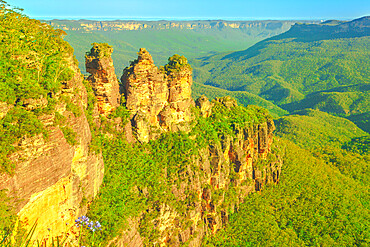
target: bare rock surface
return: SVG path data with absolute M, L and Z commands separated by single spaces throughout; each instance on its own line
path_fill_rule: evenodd
M 169 63 L 163 69 L 159 69 L 155 66 L 152 58 L 148 51 L 142 47 L 138 53 L 138 59 L 132 62 L 130 66 L 124 69 L 121 81 L 123 85 L 126 102 L 126 106 L 131 113 L 131 122 L 136 131 L 137 137 L 140 142 L 146 142 L 155 138 L 165 131 L 185 130 L 187 124 L 191 119 L 191 107 L 194 103 L 191 97 L 192 73 L 191 67 L 188 64 L 186 58 L 175 55 L 169 59 Z
M 120 97 L 119 84 L 118 80 L 114 71 L 113 61 L 111 57 L 111 53 L 113 52 L 113 48 L 106 44 L 100 44 L 94 43 L 89 54 L 86 55 L 85 59 L 86 71 L 91 74 L 87 79 L 91 84 L 97 99 L 97 102 L 99 113 L 104 116 L 108 116 L 120 103 Z

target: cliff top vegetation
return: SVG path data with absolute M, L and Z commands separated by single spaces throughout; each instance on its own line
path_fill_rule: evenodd
M 92 43 L 91 45 L 93 46 L 89 52 L 86 52 L 86 57 L 102 58 L 111 56 L 113 52 L 113 47 L 106 43 Z
M 181 56 L 177 54 L 176 54 L 168 58 L 168 64 L 165 65 L 164 70 L 165 70 L 167 74 L 169 74 L 173 72 L 178 72 L 184 69 L 192 70 L 190 64 L 189 64 L 187 59 L 183 56 Z

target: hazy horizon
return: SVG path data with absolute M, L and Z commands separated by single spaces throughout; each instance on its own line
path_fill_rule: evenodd
M 333 19 L 342 20 L 348 20 L 370 15 L 370 1 L 364 0 L 354 0 L 350 1 L 342 0 L 313 0 L 308 2 L 288 0 L 275 1 L 271 0 L 256 1 L 250 0 L 230 0 L 226 2 L 221 0 L 203 0 L 200 2 L 196 0 L 179 1 L 179 2 L 167 0 L 139 0 L 135 1 L 119 0 L 94 1 L 82 0 L 78 1 L 68 0 L 62 1 L 38 0 L 6 0 L 10 5 L 24 9 L 24 14 L 32 18 L 41 19 L 92 19 L 97 20 L 106 19 L 113 20 L 117 19 L 128 20 L 242 20 L 325 20 L 329 20 Z
M 74 17 L 68 16 L 64 17 L 60 16 L 52 17 L 54 16 L 35 16 L 31 18 L 42 20 L 79 20 L 102 21 L 116 21 L 114 20 L 123 21 L 221 21 L 219 20 L 226 21 L 311 21 L 330 20 L 322 18 L 316 19 L 301 19 L 303 18 L 290 19 L 280 18 L 282 19 L 274 18 L 255 18 L 233 17 L 178 17 L 180 18 L 172 17 L 114 17 L 88 17 L 90 16 L 82 17 L 84 16 L 78 17 Z M 351 20 L 353 19 L 341 18 L 341 19 L 337 18 L 334 20 Z M 362 16 L 357 18 L 364 17 Z

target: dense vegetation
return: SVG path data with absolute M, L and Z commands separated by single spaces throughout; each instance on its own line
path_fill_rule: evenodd
M 319 109 L 320 111 L 324 111 L 334 115 L 343 116 L 349 116 L 354 114 L 358 115 L 363 113 L 370 112 L 370 83 L 360 83 L 355 85 L 338 87 L 323 91 L 321 91 L 309 94 L 303 99 L 299 101 L 281 106 L 288 111 L 293 112 L 297 110 L 301 110 L 306 108 Z
M 355 123 L 358 127 L 367 132 L 370 133 L 370 113 L 369 111 L 361 114 L 355 114 L 348 117 L 348 119 Z
M 205 240 L 204 246 L 368 246 L 370 234 L 370 199 L 369 195 L 370 173 L 370 158 L 368 150 L 369 135 L 359 129 L 351 122 L 343 118 L 335 117 L 323 112 L 310 110 L 301 112 L 297 115 L 286 116 L 276 120 L 276 135 L 281 137 L 275 139 L 275 147 L 281 155 L 284 161 L 282 175 L 278 185 L 266 188 L 261 194 L 257 193 L 250 196 L 235 214 L 231 217 L 229 225 L 214 236 Z
M 329 33 L 322 31 L 322 35 L 312 38 L 318 30 L 324 29 L 325 25 L 297 25 L 288 32 L 260 42 L 246 50 L 225 55 L 217 55 L 203 58 L 196 67 L 200 67 L 198 78 L 199 82 L 231 90 L 244 90 L 258 95 L 279 104 L 288 103 L 302 99 L 306 94 L 342 86 L 354 85 L 360 83 L 369 83 L 369 43 L 368 30 L 369 23 L 368 19 L 361 19 L 353 21 L 365 25 L 367 29 L 360 33 L 353 34 L 354 27 L 343 33 L 343 38 L 338 39 L 328 38 Z
M 345 175 L 353 179 L 360 181 L 366 185 L 370 184 L 369 176 L 370 172 L 370 157 L 367 151 L 367 143 L 370 135 L 361 130 L 354 124 L 345 118 L 337 117 L 328 114 L 317 110 L 305 110 L 293 115 L 282 117 L 276 121 L 276 135 L 289 140 L 295 143 L 301 147 L 311 151 L 313 155 L 327 162 L 336 167 Z
M 360 31 L 365 20 L 355 22 L 328 22 L 321 26 L 297 25 L 290 32 L 264 41 L 244 51 L 194 60 L 194 70 L 198 83 L 194 83 L 194 97 L 205 93 L 210 99 L 231 94 L 243 105 L 256 104 L 266 107 L 276 117 L 295 111 L 295 113 L 276 119 L 276 137 L 273 152 L 279 153 L 284 162 L 281 178 L 277 186 L 266 187 L 262 192 L 251 195 L 232 217 L 227 228 L 204 240 L 206 246 L 370 246 L 370 168 L 369 139 L 369 118 L 369 37 L 351 29 L 355 25 Z M 220 144 L 225 135 L 235 135 L 235 128 L 260 123 L 270 117 L 267 110 L 255 106 L 226 108 L 220 103 L 214 102 L 212 117 L 202 118 L 195 108 L 196 119 L 191 132 L 165 133 L 158 140 L 143 144 L 128 144 L 123 136 L 115 131 L 110 120 L 102 117 L 100 127 L 93 120 L 93 106 L 96 100 L 90 85 L 86 83 L 88 106 L 85 113 L 92 131 L 91 151 L 104 153 L 105 177 L 99 195 L 90 207 L 89 216 L 103 225 L 105 230 L 96 233 L 100 242 L 105 243 L 128 227 L 128 220 L 140 215 L 143 209 L 147 211 L 140 224 L 140 233 L 150 244 L 159 234 L 152 220 L 159 215 L 153 207 L 165 203 L 181 214 L 196 201 L 195 191 L 187 191 L 189 200 L 182 202 L 171 193 L 171 186 L 178 186 L 186 177 L 187 168 L 201 172 L 193 161 L 208 144 Z M 55 97 L 65 81 L 70 80 L 73 75 L 68 58 L 74 51 L 62 38 L 65 33 L 35 20 L 30 19 L 0 0 L 0 36 L 2 43 L 0 50 L 0 108 L 6 113 L 0 116 L 0 172 L 11 173 L 14 165 L 7 159 L 17 149 L 13 145 L 24 138 L 39 135 L 47 140 L 48 134 L 38 117 L 46 113 L 55 115 L 55 122 L 71 145 L 76 144 L 75 135 L 64 117 L 53 109 L 59 100 L 67 104 L 67 110 L 78 116 L 82 114 L 69 98 Z M 78 50 L 76 54 L 82 59 L 93 38 L 112 44 L 119 50 L 113 57 L 121 64 L 126 63 L 141 45 L 156 50 L 153 55 L 162 59 L 175 52 L 192 57 L 231 49 L 236 44 L 243 48 L 250 46 L 256 39 L 246 44 L 237 39 L 241 35 L 235 33 L 224 39 L 219 40 L 221 33 L 214 35 L 189 31 L 162 31 L 152 33 L 145 31 L 135 32 L 85 33 L 70 30 L 68 38 Z M 5 191 L 0 191 L 0 235 L 12 228 L 16 219 L 13 201 L 7 197 Z M 328 31 L 339 25 L 347 25 L 351 32 L 343 32 L 334 37 L 328 35 Z M 109 118 L 120 117 L 126 120 L 129 114 L 122 104 Z M 185 58 L 176 56 L 169 60 L 171 69 L 181 67 Z M 231 186 L 226 193 L 225 209 L 235 198 L 235 191 Z M 112 51 L 106 44 L 106 52 L 97 55 L 105 56 Z M 310 30 L 316 30 L 316 35 L 310 35 Z M 199 84 L 203 82 L 220 88 Z M 127 41 L 119 40 L 125 34 Z M 104 133 L 111 133 L 109 139 Z
M 359 137 L 367 135 L 367 133 L 358 128 L 354 123 L 344 118 L 333 116 L 327 113 L 316 110 L 302 110 L 291 115 L 282 117 L 276 120 L 275 123 L 277 128 L 275 134 L 290 140 L 301 146 L 302 148 L 311 149 L 319 149 L 326 146 L 337 147 L 341 147 L 343 143 L 350 141 L 353 138 Z
M 71 79 L 74 74 L 70 65 L 78 61 L 73 61 L 73 49 L 63 38 L 65 32 L 57 30 L 39 21 L 31 19 L 22 14 L 22 10 L 9 5 L 4 1 L 0 0 L 0 80 L 0 174 L 6 173 L 12 175 L 15 165 L 9 158 L 16 150 L 22 140 L 39 135 L 47 141 L 49 133 L 46 127 L 42 124 L 39 117 L 45 114 L 55 114 L 55 125 L 59 126 L 70 144 L 75 144 L 74 133 L 70 127 L 66 125 L 65 117 L 55 112 L 55 106 L 59 103 L 65 103 L 67 109 L 77 115 L 81 113 L 68 97 L 57 96 L 65 82 Z M 12 228 L 16 219 L 15 210 L 15 199 L 7 198 L 7 191 L 0 191 L 0 235 Z
M 39 21 L 31 19 L 22 14 L 19 10 L 11 8 L 7 3 L 2 2 L 0 6 L 0 38 L 2 42 L 0 53 L 0 104 L 2 104 L 2 109 L 7 113 L 5 117 L 0 118 L 0 172 L 11 172 L 13 165 L 8 159 L 9 155 L 17 149 L 12 144 L 19 142 L 21 138 L 34 136 L 42 133 L 46 139 L 48 133 L 43 127 L 38 117 L 43 114 L 54 112 L 54 107 L 57 102 L 54 94 L 60 91 L 63 82 L 70 80 L 73 76 L 73 72 L 70 67 L 71 63 L 75 62 L 67 59 L 73 55 L 73 48 L 62 38 L 65 32 L 57 30 Z M 67 99 L 59 99 L 67 101 L 67 105 L 72 109 L 74 105 Z M 73 135 L 68 127 L 64 126 L 64 132 Z
M 209 77 L 203 78 L 203 83 L 231 90 L 244 90 L 258 95 L 279 104 L 288 103 L 302 99 L 306 94 L 341 86 L 353 85 L 359 82 L 369 83 L 369 49 L 369 37 L 363 37 L 333 40 L 324 40 L 309 42 L 298 42 L 293 39 L 289 40 L 283 39 L 270 40 L 261 42 L 243 52 L 232 53 L 226 56 L 220 55 L 203 59 L 202 64 L 212 72 Z
M 66 39 L 74 48 L 76 52 L 75 54 L 79 60 L 81 71 L 85 71 L 84 62 L 84 51 L 90 49 L 91 42 L 104 42 L 108 43 L 114 47 L 113 59 L 115 63 L 117 75 L 121 75 L 123 68 L 129 65 L 129 61 L 136 59 L 136 53 L 139 48 L 145 48 L 149 51 L 153 58 L 159 65 L 163 65 L 167 63 L 167 58 L 175 54 L 182 54 L 190 60 L 199 57 L 221 52 L 228 52 L 247 48 L 259 41 L 285 31 L 295 22 L 287 21 L 262 21 L 246 30 L 223 26 L 219 28 L 215 27 L 211 29 L 207 28 L 182 29 L 174 27 L 170 29 L 164 29 L 160 25 L 169 25 L 169 21 L 149 22 L 138 22 L 144 25 L 156 25 L 158 28 L 149 28 L 141 30 L 111 30 L 108 28 L 104 30 L 86 31 L 81 28 L 81 24 L 92 24 L 94 21 L 82 20 L 77 21 L 59 20 L 52 21 L 45 21 L 46 23 L 60 27 L 68 27 Z M 218 21 L 202 21 L 207 25 L 215 25 Z M 180 24 L 186 25 L 188 22 L 180 22 Z M 109 25 L 110 21 L 103 24 Z
M 275 144 L 282 152 L 284 163 L 281 180 L 278 185 L 267 188 L 261 193 L 252 194 L 240 208 L 238 212 L 231 217 L 229 225 L 215 236 L 205 240 L 204 246 L 369 246 L 370 227 L 369 186 L 363 184 L 340 173 L 337 168 L 332 166 L 321 159 L 315 157 L 308 151 L 286 140 L 275 140 Z
M 174 209 L 181 215 L 197 200 L 196 191 L 187 191 L 188 199 L 184 201 L 175 197 L 171 190 L 173 185 L 180 186 L 180 182 L 189 180 L 187 173 L 189 167 L 194 172 L 201 172 L 199 168 L 194 161 L 200 154 L 203 148 L 210 144 L 219 144 L 225 135 L 235 135 L 234 126 L 242 127 L 263 122 L 269 117 L 266 110 L 258 107 L 251 106 L 247 108 L 239 106 L 228 109 L 222 103 L 215 102 L 212 115 L 208 118 L 198 117 L 199 113 L 194 108 L 194 114 L 198 116 L 190 133 L 179 132 L 175 133 L 165 133 L 157 140 L 144 144 L 128 144 L 125 139 L 119 135 L 113 139 L 102 139 L 102 147 L 105 164 L 105 178 L 98 197 L 90 207 L 89 217 L 99 220 L 104 226 L 104 231 L 98 233 L 101 241 L 106 241 L 118 235 L 122 230 L 128 227 L 127 220 L 140 215 L 143 210 L 147 211 L 143 220 L 140 224 L 140 232 L 149 243 L 153 243 L 157 235 L 153 220 L 158 216 L 159 212 L 152 209 L 154 204 L 158 207 L 164 203 Z

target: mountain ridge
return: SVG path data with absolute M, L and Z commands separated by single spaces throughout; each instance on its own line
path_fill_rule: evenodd
M 368 16 L 356 20 L 331 26 L 319 24 L 297 24 L 286 32 L 259 42 L 248 49 L 226 54 L 221 54 L 205 57 L 197 61 L 198 67 L 195 80 L 198 82 L 232 91 L 247 91 L 258 95 L 279 105 L 285 104 L 301 100 L 307 95 L 319 91 L 328 90 L 336 87 L 354 85 L 360 81 L 365 84 L 370 82 L 368 64 L 370 29 Z M 331 37 L 332 32 L 327 29 L 336 29 L 344 31 L 339 34 L 348 36 L 345 38 Z M 363 27 L 360 31 L 356 31 L 357 26 Z M 315 30 L 320 29 L 321 33 Z M 350 27 L 347 29 L 341 27 Z
M 292 20 L 272 20 L 250 21 L 209 20 L 201 20 L 169 21 L 165 20 L 153 21 L 129 20 L 98 21 L 81 19 L 79 20 L 72 20 L 55 19 L 51 20 L 40 20 L 43 22 L 47 23 L 52 26 L 66 31 L 70 30 L 99 31 L 112 31 L 133 30 L 154 29 L 158 30 L 169 29 L 210 29 L 214 28 L 219 29 L 223 29 L 228 28 L 246 30 L 258 27 L 272 30 L 292 25 L 298 21 Z M 299 22 L 312 23 L 316 23 L 319 21 L 311 21 L 309 20 L 305 21 L 299 20 Z

